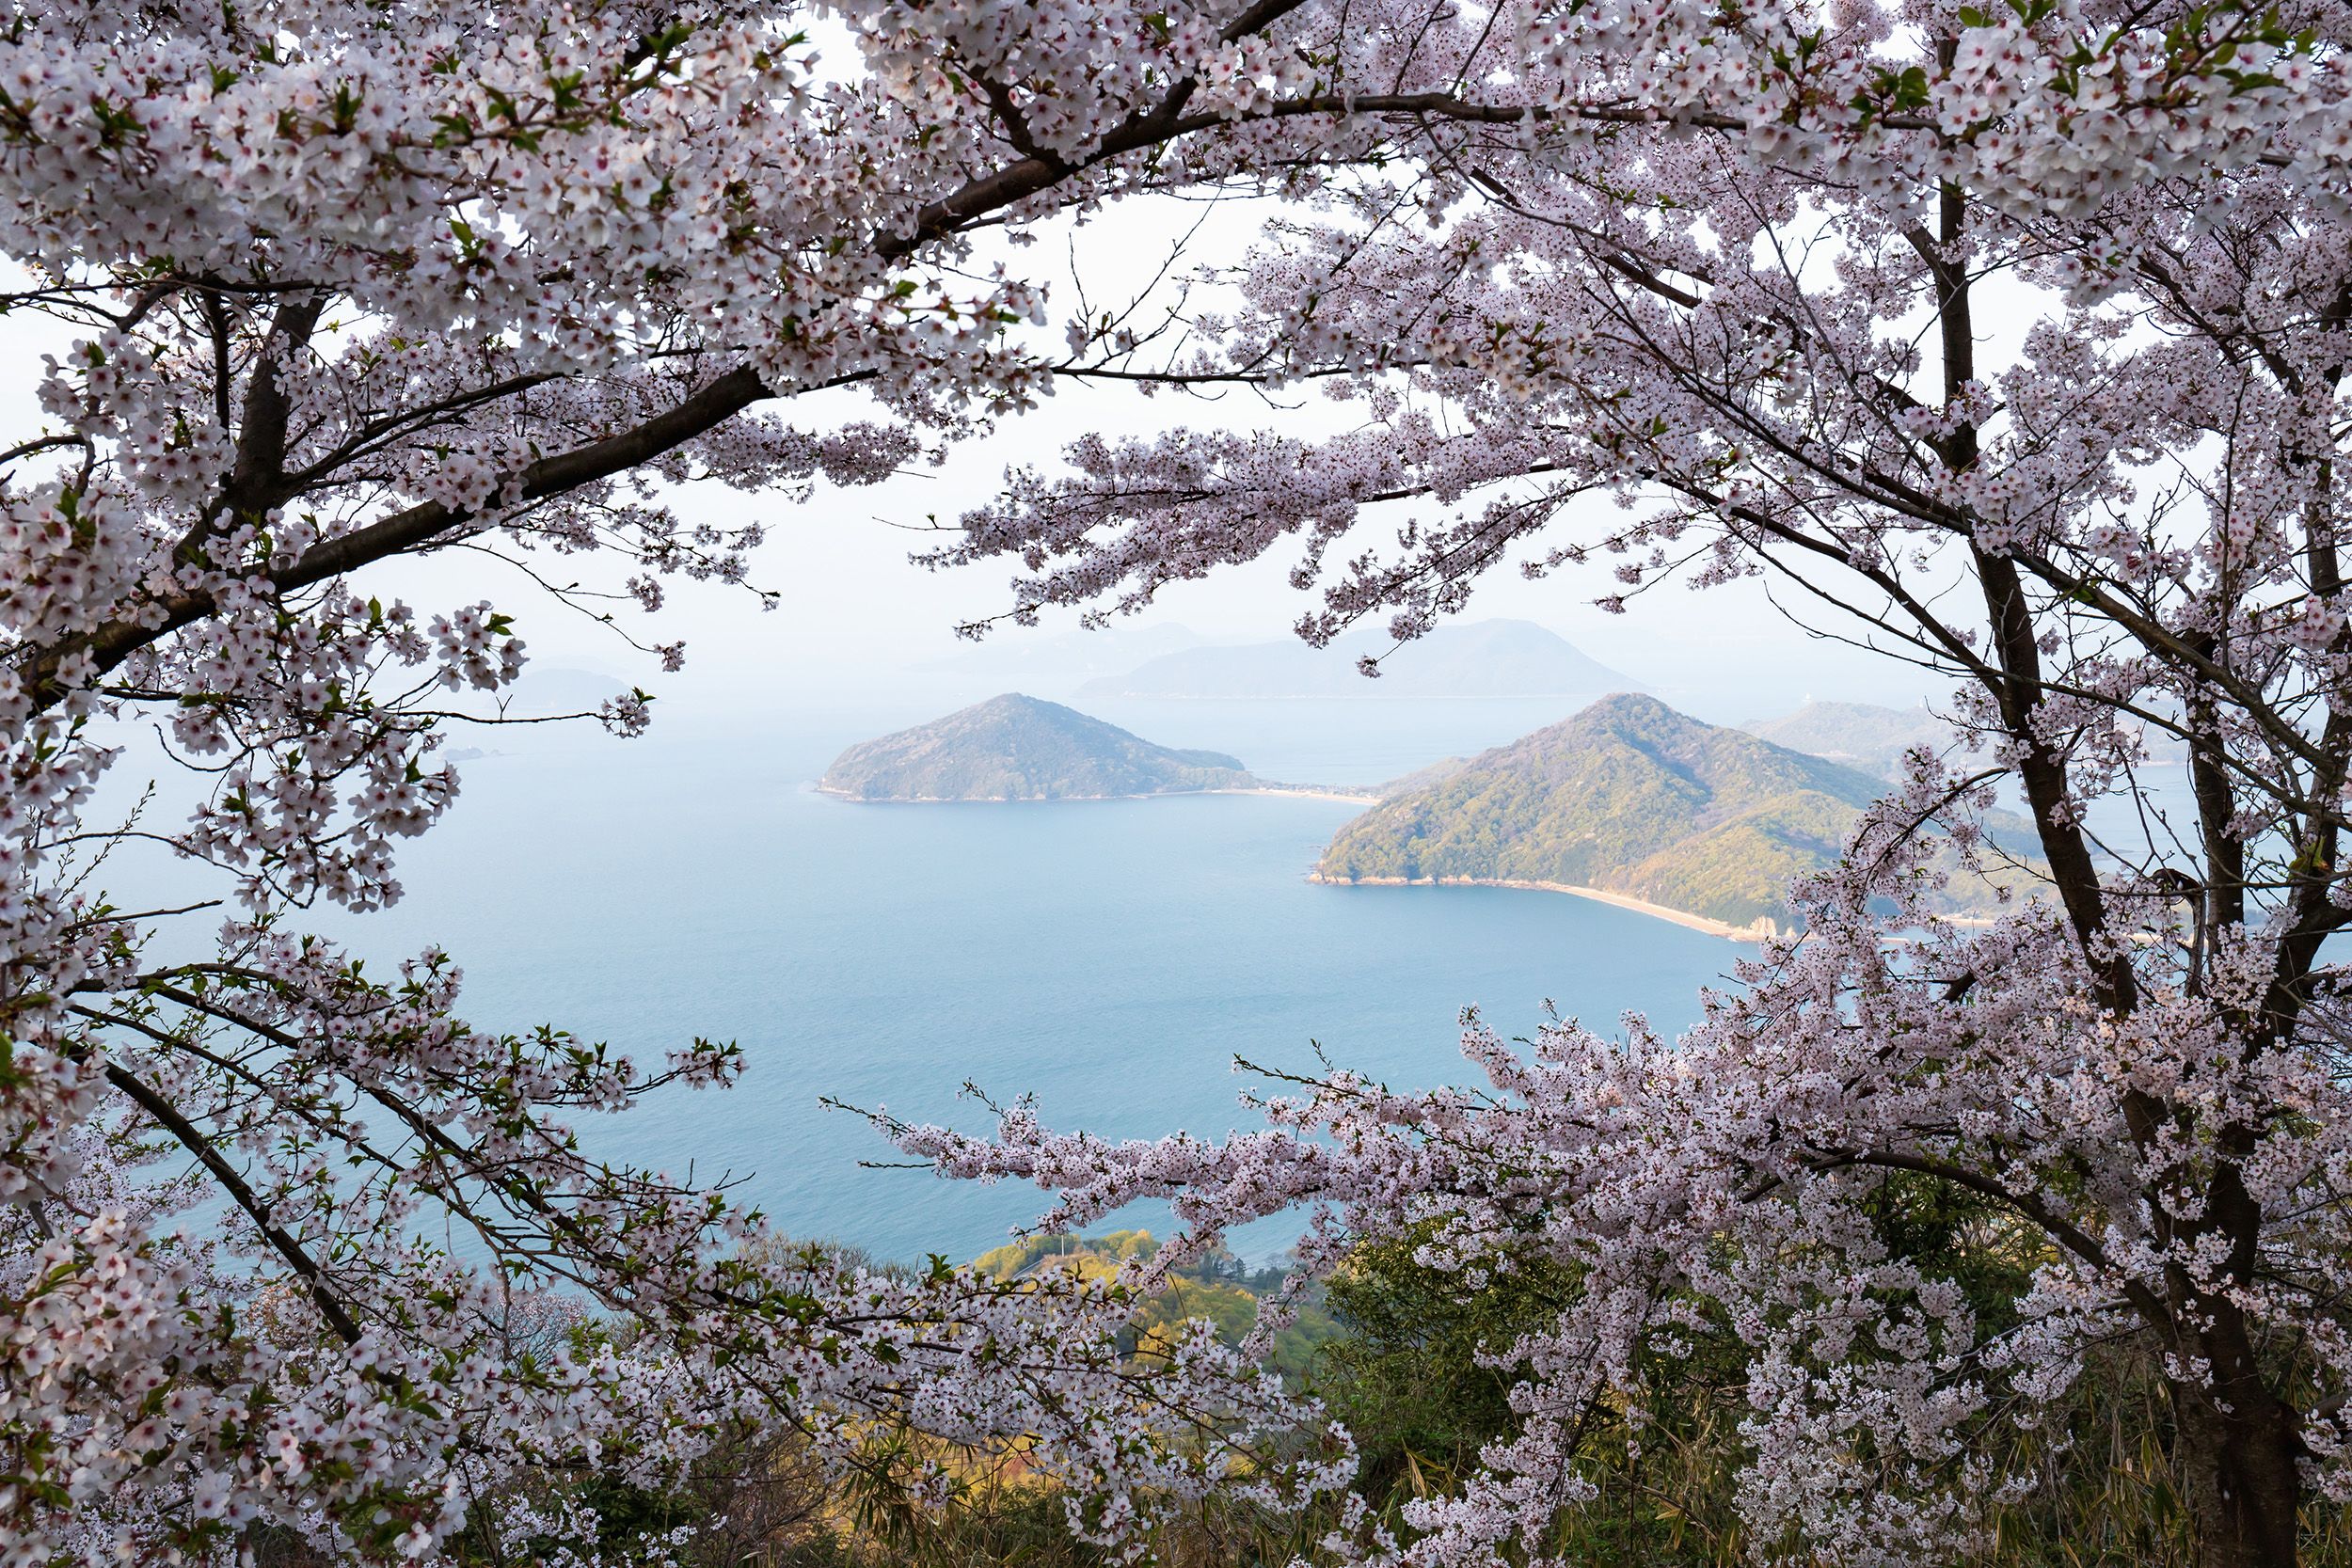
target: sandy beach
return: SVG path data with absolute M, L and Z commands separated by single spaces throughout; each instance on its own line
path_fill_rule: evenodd
M 1357 879 L 1327 878 L 1310 872 L 1309 881 L 1340 886 L 1482 886 L 1565 894 L 1602 902 L 1729 940 L 1745 942 L 1758 942 L 1767 933 L 1763 922 L 1741 926 L 1665 907 L 1625 894 L 1581 885 L 1512 879 L 1443 878 L 1439 879 L 1366 878 Z
M 1199 792 L 1235 795 L 1270 796 L 1323 800 L 1369 805 L 1380 803 L 1382 797 L 1369 793 L 1351 792 L 1343 789 L 1301 786 L 1261 785 L 1250 787 L 1240 787 Z

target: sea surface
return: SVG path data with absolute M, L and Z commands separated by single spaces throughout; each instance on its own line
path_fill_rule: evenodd
M 1533 1032 L 1547 1003 L 1607 1030 L 1629 1008 L 1672 1030 L 1695 1019 L 1700 987 L 1720 982 L 1744 948 L 1596 901 L 1511 889 L 1332 889 L 1303 880 L 1324 842 L 1360 807 L 1322 800 L 1233 795 L 1038 804 L 868 805 L 816 795 L 809 786 L 842 746 L 956 706 L 955 703 L 706 723 L 663 721 L 634 742 L 562 725 L 455 736 L 492 753 L 463 764 L 463 796 L 444 823 L 403 852 L 407 898 L 385 913 L 326 923 L 376 962 L 438 942 L 465 968 L 465 1012 L 476 1025 L 516 1030 L 549 1022 L 654 1061 L 695 1035 L 741 1042 L 750 1070 L 732 1091 L 664 1091 L 631 1112 L 581 1124 L 596 1154 L 706 1180 L 727 1176 L 787 1234 L 852 1242 L 885 1259 L 967 1258 L 1001 1243 L 1050 1201 L 1034 1188 L 942 1181 L 926 1171 L 866 1168 L 898 1157 L 870 1125 L 824 1099 L 985 1131 L 993 1117 L 961 1090 L 968 1081 L 1000 1101 L 1032 1094 L 1046 1123 L 1127 1138 L 1254 1126 L 1232 1060 L 1312 1071 L 1315 1053 L 1398 1085 L 1430 1086 L 1462 1077 L 1458 1014 L 1473 1004 L 1508 1035 Z M 1267 778 L 1366 784 L 1516 736 L 1573 711 L 1573 701 L 1095 704 L 1093 710 L 1160 743 L 1228 750 Z M 1251 1259 L 1279 1256 L 1299 1225 L 1277 1218 L 1235 1239 Z M 1120 1222 L 1165 1228 L 1165 1209 L 1140 1205 Z

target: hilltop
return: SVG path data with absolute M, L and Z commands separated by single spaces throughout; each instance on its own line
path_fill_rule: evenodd
M 1899 709 L 1861 703 L 1816 701 L 1778 719 L 1748 721 L 1739 728 L 1780 746 L 1856 767 L 1883 776 L 1892 774 L 1903 752 L 1922 744 L 1940 750 L 1956 739 L 1951 725 L 1925 707 Z
M 1791 878 L 1833 864 L 1857 815 L 1885 788 L 1878 777 L 1734 730 L 1705 724 L 1645 696 L 1619 693 L 1568 720 L 1486 752 L 1427 784 L 1392 796 L 1343 827 L 1320 859 L 1315 879 L 1338 882 L 1462 881 L 1538 884 L 1592 891 L 1725 927 L 1756 929 L 1790 919 L 1783 895 Z M 1980 881 L 1954 879 L 1955 908 L 1991 907 L 1994 891 Z
M 1586 694 L 1631 689 L 1639 684 L 1588 657 L 1565 640 L 1536 624 L 1512 619 L 1441 626 L 1391 654 L 1391 640 L 1373 630 L 1352 633 L 1319 650 L 1295 639 L 1242 645 L 1189 647 L 1148 660 L 1126 674 L 1097 678 L 1078 689 L 1082 698 L 1132 698 L 1479 697 Z M 1385 656 L 1378 680 L 1359 674 L 1356 663 L 1366 655 Z
M 855 800 L 901 801 L 1028 800 L 1124 797 L 1251 786 L 1255 783 L 1238 759 L 1220 752 L 1159 747 L 1115 726 L 1060 705 L 1013 692 L 1002 695 L 926 724 L 851 746 L 837 757 L 818 784 L 819 790 Z

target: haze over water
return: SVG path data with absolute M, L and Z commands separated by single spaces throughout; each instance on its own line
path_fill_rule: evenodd
M 944 1182 L 924 1172 L 860 1168 L 895 1154 L 863 1120 L 818 1105 L 823 1095 L 982 1131 L 992 1117 L 958 1091 L 968 1078 L 1000 1100 L 1033 1092 L 1048 1123 L 1125 1137 L 1252 1125 L 1231 1058 L 1311 1071 L 1317 1039 L 1335 1060 L 1402 1086 L 1460 1080 L 1457 1011 L 1473 1003 L 1508 1034 L 1533 1031 L 1545 998 L 1605 1029 L 1629 1007 L 1677 1029 L 1741 950 L 1727 942 L 1587 900 L 1502 889 L 1329 889 L 1302 879 L 1321 846 L 1359 806 L 1318 800 L 1229 796 L 1010 805 L 857 806 L 806 788 L 846 743 L 931 715 L 839 715 L 761 726 L 756 738 L 671 722 L 628 744 L 570 727 L 495 731 L 478 742 L 501 753 L 468 763 L 458 807 L 403 858 L 409 897 L 390 911 L 339 925 L 361 951 L 385 961 L 438 941 L 467 970 L 466 1015 L 478 1025 L 518 1030 L 548 1020 L 653 1061 L 693 1035 L 741 1040 L 751 1068 L 734 1091 L 667 1093 L 628 1115 L 581 1124 L 597 1153 L 672 1170 L 748 1177 L 740 1191 L 789 1234 L 851 1241 L 887 1258 L 971 1257 L 1045 1207 L 1036 1189 Z M 1171 745 L 1221 745 L 1270 777 L 1366 783 L 1557 720 L 1576 701 L 1154 704 L 1151 716 L 1096 704 L 1102 715 Z M 1271 1221 L 1240 1241 L 1253 1257 L 1279 1253 L 1296 1227 Z M 1166 1227 L 1156 1205 L 1124 1220 Z

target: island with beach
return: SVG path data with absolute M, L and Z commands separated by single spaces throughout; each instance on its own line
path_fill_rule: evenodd
M 1477 885 L 1564 893 L 1594 898 L 1731 938 L 1756 941 L 1795 922 L 1786 894 L 1792 879 L 1835 864 L 1862 810 L 1885 790 L 1884 781 L 1862 770 L 1691 718 L 1646 695 L 1619 693 L 1511 744 L 1440 768 L 1416 786 L 1386 788 L 1379 803 L 1340 830 L 1310 875 L 1315 881 L 1358 886 Z M 1993 865 L 1982 873 L 1956 868 L 1930 903 L 1940 911 L 1979 919 L 2000 906 L 2002 886 L 2015 887 L 2034 875 L 2025 860 L 2008 865 L 1996 842 Z M 2020 827 L 1995 816 L 1996 839 L 2010 841 Z
M 1302 784 L 1262 779 L 1227 752 L 1168 748 L 1060 704 L 1010 692 L 926 723 L 849 747 L 819 780 L 818 790 L 855 801 L 909 803 L 1104 800 L 1168 795 L 1249 794 L 1345 801 L 1369 808 L 1340 829 L 1307 875 L 1311 882 L 1357 887 L 1482 886 L 1565 894 L 1602 902 L 1734 940 L 1759 941 L 1798 923 L 1787 896 L 1792 879 L 1835 865 L 1862 811 L 1886 788 L 1883 779 L 1844 763 L 1691 718 L 1643 693 L 1615 693 L 1554 724 L 1471 758 L 1450 757 L 1379 784 Z M 1991 863 L 1977 871 L 1951 865 L 1928 907 L 1953 918 L 1982 920 L 2035 875 L 2021 823 L 1994 813 Z
M 1119 799 L 1255 787 L 1259 784 L 1237 758 L 1217 752 L 1166 748 L 1064 705 L 1019 693 L 1006 693 L 930 722 L 853 745 L 841 752 L 817 784 L 819 791 L 860 801 L 921 803 Z

